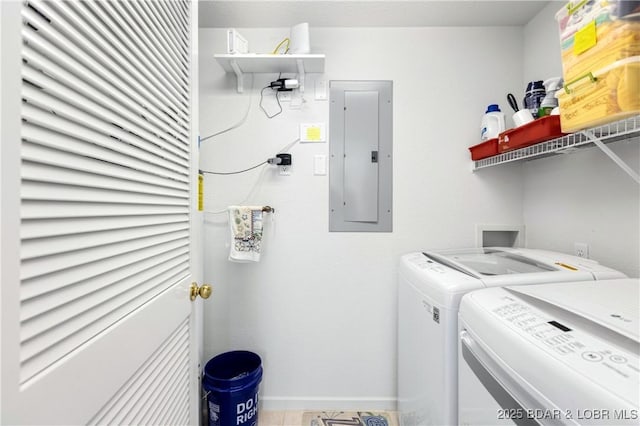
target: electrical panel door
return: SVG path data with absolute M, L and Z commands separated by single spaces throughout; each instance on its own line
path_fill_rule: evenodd
M 330 231 L 351 231 L 390 232 L 392 228 L 392 83 L 388 81 L 330 81 L 331 102 L 330 114 Z

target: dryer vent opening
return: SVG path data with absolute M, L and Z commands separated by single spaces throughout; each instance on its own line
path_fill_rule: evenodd
M 521 247 L 525 247 L 524 240 L 524 226 L 491 225 L 477 225 L 476 247 L 511 247 L 516 248 Z

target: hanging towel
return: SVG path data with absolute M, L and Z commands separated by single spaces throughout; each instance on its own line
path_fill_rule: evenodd
M 262 218 L 263 214 L 261 206 L 231 206 L 228 208 L 231 237 L 231 244 L 229 258 L 230 261 L 241 262 L 257 262 L 260 260 L 261 246 L 263 234 L 263 227 Z

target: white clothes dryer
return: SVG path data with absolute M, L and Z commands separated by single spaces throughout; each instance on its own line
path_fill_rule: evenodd
M 610 281 L 548 284 L 478 290 L 463 297 L 459 315 L 460 336 L 459 373 L 459 420 L 461 425 L 525 425 L 529 424 L 558 425 L 576 424 L 623 425 L 640 423 L 640 296 L 638 279 L 619 279 Z
M 465 293 L 482 288 L 514 285 L 624 278 L 624 274 L 601 265 L 594 261 L 573 256 L 541 250 L 506 248 L 477 248 L 467 249 L 411 253 L 401 257 L 399 267 L 398 292 L 398 410 L 402 426 L 458 425 L 457 384 L 458 352 L 457 348 L 458 322 L 458 309 L 460 300 Z

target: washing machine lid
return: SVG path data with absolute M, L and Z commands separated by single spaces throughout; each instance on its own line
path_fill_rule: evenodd
M 587 282 L 565 283 L 483 289 L 467 294 L 460 305 L 461 345 L 464 360 L 470 353 L 494 377 L 522 404 L 524 409 L 558 408 L 575 416 L 588 410 L 601 409 L 611 416 L 637 415 L 640 392 L 640 347 L 638 329 L 640 325 L 640 281 L 636 279 L 618 279 Z
M 598 279 L 625 278 L 624 274 L 601 265 L 594 261 L 564 254 L 533 249 L 490 247 L 492 248 L 473 248 L 416 252 L 407 254 L 401 257 L 399 273 L 420 292 L 430 297 L 434 302 L 451 309 L 458 309 L 462 295 L 479 288 L 558 282 L 584 281 Z
M 558 260 L 547 254 L 543 256 L 535 250 L 504 248 L 470 248 L 461 249 L 425 252 L 426 255 L 448 267 L 457 269 L 477 278 L 487 287 L 560 282 L 593 280 L 597 278 L 625 278 L 624 274 L 605 268 L 601 268 L 597 262 L 587 262 L 583 264 L 570 264 L 563 261 L 563 256 L 558 255 Z M 595 274 L 594 270 L 603 271 L 600 275 Z
M 531 258 L 498 248 L 469 248 L 465 249 L 458 249 L 429 252 L 425 254 L 432 256 L 448 266 L 467 273 L 478 278 L 490 276 L 526 273 L 557 271 L 558 268 Z
M 621 272 L 605 266 L 594 260 L 579 257 L 569 254 L 540 249 L 522 248 L 506 248 L 502 247 L 497 249 L 527 258 L 544 264 L 553 266 L 566 271 L 579 271 L 591 273 L 595 279 L 608 279 L 627 278 L 627 276 Z

